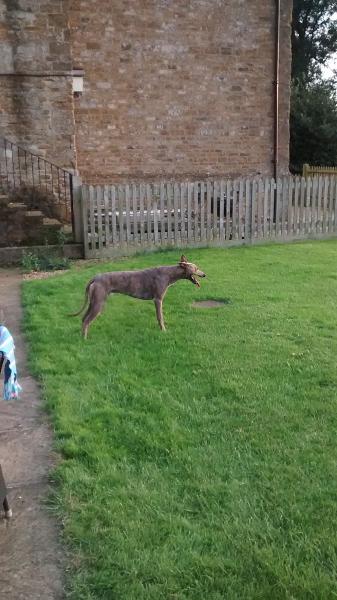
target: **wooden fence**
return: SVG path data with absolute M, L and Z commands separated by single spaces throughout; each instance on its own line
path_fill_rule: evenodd
M 337 176 L 307 178 L 299 177 L 285 177 L 277 180 L 269 179 L 181 183 L 93 186 L 83 185 L 81 189 L 82 222 L 85 253 L 86 258 L 108 257 L 135 252 L 143 249 L 164 246 L 186 247 L 191 246 L 242 244 L 270 241 L 282 241 L 315 237 L 327 237 L 337 234 Z
M 304 164 L 303 167 L 303 176 L 305 177 L 314 176 L 337 175 L 337 166 L 332 167 L 330 166 L 311 166 L 308 164 Z

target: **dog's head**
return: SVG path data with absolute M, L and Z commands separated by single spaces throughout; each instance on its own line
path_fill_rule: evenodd
M 194 264 L 188 261 L 188 260 L 183 254 L 180 259 L 179 266 L 183 268 L 185 272 L 185 278 L 190 280 L 193 284 L 199 286 L 197 287 L 201 287 L 196 277 L 200 277 L 201 278 L 206 277 L 205 273 L 204 273 Z

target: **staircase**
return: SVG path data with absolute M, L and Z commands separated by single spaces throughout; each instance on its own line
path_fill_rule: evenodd
M 58 166 L 4 138 L 0 138 L 0 246 L 34 245 L 53 244 L 57 242 L 58 232 L 62 229 L 67 233 L 72 232 L 73 224 L 72 173 Z
M 3 191 L 0 195 L 0 246 L 34 245 L 53 244 L 57 243 L 58 233 L 64 226 L 58 219 L 46 217 L 41 210 L 30 210 L 28 206 L 23 202 L 17 202 L 11 201 L 10 194 Z

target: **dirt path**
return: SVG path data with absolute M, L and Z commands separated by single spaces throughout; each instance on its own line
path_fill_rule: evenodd
M 62 573 L 63 553 L 58 541 L 58 533 L 56 524 L 43 505 L 48 493 L 47 477 L 55 459 L 51 450 L 51 434 L 46 419 L 41 411 L 38 384 L 29 374 L 26 364 L 26 351 L 21 329 L 22 313 L 20 299 L 21 276 L 18 271 L 0 269 L 0 306 L 4 311 L 6 324 L 12 333 L 15 340 L 19 381 L 24 389 L 19 402 L 3 402 L 2 397 L 2 379 L 0 393 L 0 459 L 8 487 L 10 504 L 13 511 L 13 517 L 10 521 L 0 518 L 0 596 L 9 600 L 59 600 L 63 598 Z

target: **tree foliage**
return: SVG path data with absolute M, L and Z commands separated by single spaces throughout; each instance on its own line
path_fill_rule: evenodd
M 306 82 L 311 81 L 320 76 L 322 67 L 330 56 L 337 51 L 337 21 L 335 21 L 335 15 L 337 12 L 337 0 L 294 0 L 293 7 L 292 48 L 292 78 L 303 80 Z
M 292 82 L 290 132 L 290 166 L 292 171 L 297 172 L 302 170 L 303 163 L 332 166 L 337 164 L 337 118 L 336 89 L 334 80 L 327 81 L 322 78 L 322 68 L 330 57 L 337 51 L 337 0 L 294 0 L 293 9 L 292 40 Z
M 291 138 L 290 143 L 290 167 L 293 172 L 301 172 L 303 163 L 307 163 L 312 165 L 333 166 L 337 164 L 337 118 L 336 95 L 335 90 L 331 82 L 318 81 L 309 85 L 301 83 L 293 83 L 290 123 Z

